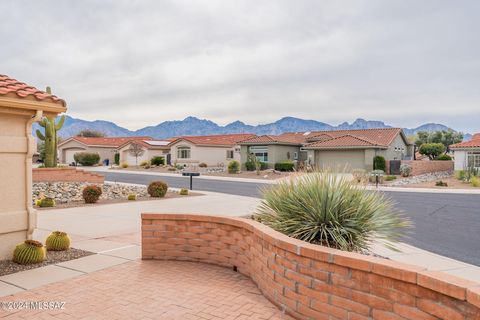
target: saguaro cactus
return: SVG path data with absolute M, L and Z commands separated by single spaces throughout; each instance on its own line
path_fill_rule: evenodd
M 45 134 L 43 134 L 37 129 L 36 133 L 37 137 L 45 143 L 45 156 L 44 163 L 45 167 L 57 167 L 57 148 L 58 140 L 57 131 L 63 127 L 65 117 L 63 114 L 57 123 L 55 123 L 55 118 L 49 118 L 45 117 L 38 123 L 41 127 L 45 128 Z

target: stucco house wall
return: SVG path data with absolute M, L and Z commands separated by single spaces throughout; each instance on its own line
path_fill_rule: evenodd
M 59 159 L 61 163 L 70 164 L 67 160 L 67 152 L 74 152 L 72 153 L 81 152 L 98 153 L 100 156 L 100 163 L 103 163 L 104 159 L 109 159 L 110 163 L 114 163 L 114 158 L 116 147 L 98 146 L 99 147 L 89 146 L 85 145 L 75 140 L 71 140 L 62 145 L 58 149 Z
M 465 150 L 455 150 L 454 153 L 454 170 L 464 170 L 467 165 L 467 151 Z M 478 150 L 479 152 L 480 150 L 480 149 Z
M 171 160 L 172 164 L 184 165 L 188 166 L 193 165 L 197 165 L 201 163 L 205 163 L 209 166 L 215 166 L 220 165 L 227 166 L 230 161 L 235 160 L 240 162 L 241 158 L 240 153 L 240 146 L 234 146 L 230 147 L 222 146 L 211 146 L 197 145 L 185 140 L 181 140 L 170 146 Z M 178 158 L 178 149 L 182 147 L 190 147 L 190 158 L 186 159 Z M 232 158 L 227 158 L 227 151 L 233 151 L 234 157 Z
M 300 146 L 289 145 L 273 144 L 268 145 L 252 145 L 255 147 L 263 147 L 267 148 L 268 156 L 268 161 L 266 162 L 269 168 L 274 168 L 275 163 L 279 162 L 288 161 L 307 161 L 307 151 L 300 151 Z M 252 146 L 246 145 L 242 145 L 240 154 L 241 160 L 242 170 L 245 170 L 245 164 L 248 160 L 248 154 L 251 153 L 249 148 Z M 295 153 L 297 153 L 297 159 L 295 159 Z M 289 159 L 288 154 L 290 157 Z
M 149 149 L 145 147 L 141 148 L 145 151 L 142 155 L 138 157 L 137 162 L 134 155 L 130 154 L 129 147 L 130 149 L 131 144 L 127 144 L 119 149 L 118 151 L 120 155 L 120 164 L 125 163 L 131 166 L 140 165 L 142 161 L 149 161 L 155 156 L 159 156 L 164 157 L 166 161 L 169 150 L 161 149 Z

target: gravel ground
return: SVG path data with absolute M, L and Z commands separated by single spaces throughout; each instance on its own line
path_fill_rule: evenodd
M 46 258 L 42 263 L 28 265 L 24 265 L 18 264 L 10 260 L 6 260 L 0 261 L 0 276 L 2 276 L 18 272 L 37 268 L 49 265 L 76 259 L 86 256 L 91 255 L 95 253 L 78 249 L 72 248 L 66 251 L 47 251 Z

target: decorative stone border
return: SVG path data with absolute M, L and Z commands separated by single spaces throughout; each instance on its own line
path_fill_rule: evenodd
M 298 319 L 348 319 L 352 320 L 387 319 L 399 320 L 438 319 L 453 320 L 480 319 L 480 284 L 439 272 L 427 271 L 423 268 L 374 257 L 351 253 L 311 244 L 283 235 L 260 223 L 249 219 L 182 214 L 153 214 L 143 213 L 142 218 L 142 259 L 183 260 L 210 263 L 232 268 L 252 279 L 266 297 L 288 314 Z

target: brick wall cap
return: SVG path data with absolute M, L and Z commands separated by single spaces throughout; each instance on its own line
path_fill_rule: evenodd
M 423 271 L 418 273 L 417 284 L 421 286 L 444 294 L 461 300 L 466 300 L 467 292 L 467 288 L 479 286 L 480 284 L 478 283 L 461 278 L 443 272 L 435 271 Z
M 467 288 L 466 297 L 467 302 L 468 302 L 477 307 L 480 308 L 480 285 L 477 284 L 477 286 Z

